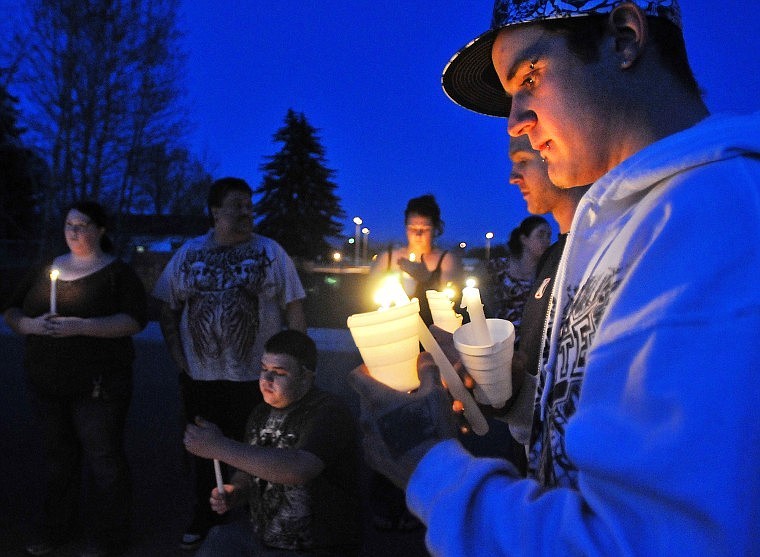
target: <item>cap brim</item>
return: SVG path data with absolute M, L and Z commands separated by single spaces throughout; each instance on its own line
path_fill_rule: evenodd
M 512 99 L 505 94 L 492 63 L 491 53 L 497 30 L 491 30 L 482 34 L 469 43 L 454 55 L 443 70 L 441 81 L 444 91 L 451 100 L 467 109 L 483 114 L 500 117 L 508 117 Z

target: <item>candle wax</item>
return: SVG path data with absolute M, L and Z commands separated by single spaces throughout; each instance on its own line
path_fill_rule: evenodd
M 466 307 L 470 318 L 472 341 L 474 345 L 487 346 L 493 344 L 484 313 L 479 291 L 476 287 L 468 286 L 462 290 L 462 300 L 461 307 Z

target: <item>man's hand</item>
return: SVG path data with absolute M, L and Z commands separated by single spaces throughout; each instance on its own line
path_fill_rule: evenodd
M 433 324 L 428 328 L 449 361 L 462 380 L 463 384 L 469 389 L 474 388 L 474 381 L 462 364 L 460 356 L 454 345 L 453 334 Z
M 410 393 L 399 392 L 369 377 L 366 366 L 362 365 L 352 371 L 348 380 L 360 396 L 360 423 L 364 435 L 363 439 L 365 456 L 371 467 L 383 474 L 401 488 L 405 488 L 409 478 L 424 454 L 438 442 L 456 436 L 457 420 L 451 409 L 451 400 L 440 383 L 438 370 L 429 354 L 423 352 L 418 359 L 418 372 L 421 384 L 417 391 Z
M 237 500 L 238 492 L 236 487 L 230 484 L 224 484 L 224 493 L 221 495 L 217 487 L 212 488 L 211 496 L 209 500 L 211 508 L 214 512 L 221 515 L 224 514 L 236 506 L 232 503 Z
M 184 435 L 184 444 L 186 449 L 191 453 L 202 458 L 212 459 L 220 457 L 220 448 L 226 438 L 218 426 L 198 416 L 195 420 L 196 425 L 188 424 Z

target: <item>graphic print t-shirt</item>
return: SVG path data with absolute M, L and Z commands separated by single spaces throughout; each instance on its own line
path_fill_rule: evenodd
M 184 353 L 188 363 L 190 376 L 197 380 L 215 380 L 248 381 L 257 379 L 264 342 L 284 326 L 284 311 L 287 304 L 306 296 L 292 261 L 280 245 L 270 239 L 256 235 L 248 242 L 232 246 L 218 246 L 213 240 L 213 230 L 204 236 L 190 240 L 178 250 L 160 277 L 154 289 L 154 296 L 168 303 L 175 310 L 182 308 L 180 328 Z

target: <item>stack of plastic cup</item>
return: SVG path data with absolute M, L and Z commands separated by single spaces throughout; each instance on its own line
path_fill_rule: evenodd
M 419 338 L 418 334 L 419 304 L 416 298 L 409 303 L 369 312 L 348 316 L 347 324 L 356 345 L 372 377 L 397 390 L 405 392 L 418 388 L 420 383 L 417 372 L 417 359 L 419 355 Z
M 453 309 L 453 301 L 448 298 L 445 293 L 435 290 L 427 290 L 426 295 L 431 312 L 434 324 L 440 328 L 451 333 L 458 329 L 462 323 L 462 315 L 457 313 Z
M 487 319 L 486 321 L 493 343 L 487 346 L 472 344 L 470 322 L 462 326 L 453 333 L 454 344 L 460 356 L 462 363 L 475 382 L 474 395 L 476 400 L 483 404 L 489 404 L 495 408 L 501 408 L 512 394 L 511 372 L 515 333 L 513 324 L 507 320 L 497 319 Z

